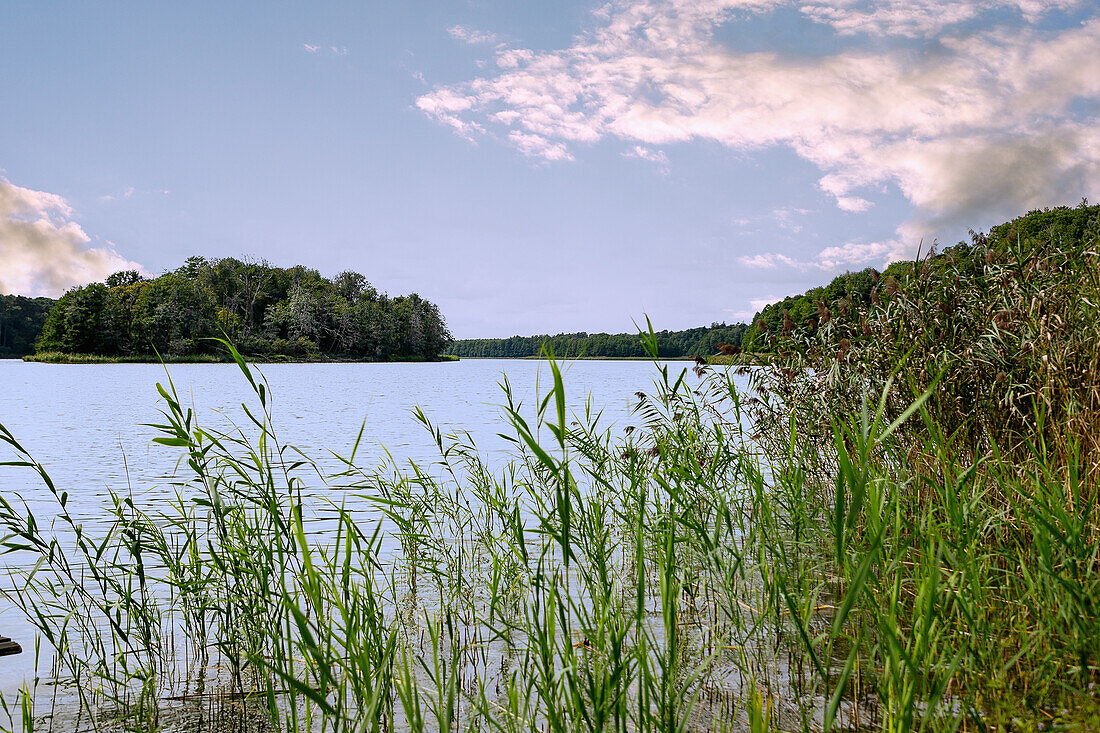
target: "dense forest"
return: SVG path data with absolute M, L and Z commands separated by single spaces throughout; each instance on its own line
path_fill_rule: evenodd
M 448 353 L 463 357 L 521 358 L 539 356 L 544 343 L 551 348 L 555 356 L 563 358 L 643 358 L 649 356 L 638 333 L 629 334 L 581 333 L 529 336 L 515 336 L 504 339 L 468 339 L 455 341 Z M 723 350 L 738 349 L 748 326 L 741 324 L 730 325 L 715 323 L 709 326 L 679 331 L 662 331 L 655 333 L 661 358 L 676 358 L 711 355 Z
M 34 352 L 36 340 L 40 334 L 48 313 L 56 301 L 43 297 L 35 298 L 13 295 L 0 295 L 0 358 L 20 357 Z
M 307 267 L 278 268 L 264 262 L 190 257 L 181 268 L 149 280 L 132 271 L 116 273 L 103 282 L 74 288 L 63 295 L 49 311 L 37 343 L 37 351 L 124 357 L 158 354 L 176 357 L 195 356 L 219 351 L 211 337 L 228 337 L 243 353 L 260 356 L 288 355 L 303 358 L 329 356 L 371 360 L 436 358 L 451 342 L 451 337 L 437 306 L 415 294 L 391 298 L 379 292 L 358 273 L 344 272 L 329 280 Z

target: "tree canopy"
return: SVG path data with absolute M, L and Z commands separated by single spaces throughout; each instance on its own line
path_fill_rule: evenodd
M 467 339 L 456 341 L 448 353 L 467 357 L 518 358 L 539 356 L 545 343 L 552 349 L 555 356 L 565 358 L 589 357 L 598 358 L 643 358 L 649 356 L 639 334 L 616 334 L 579 332 L 570 334 L 519 336 L 502 339 Z M 740 347 L 742 337 L 748 327 L 743 324 L 714 323 L 709 327 L 701 327 L 679 331 L 656 331 L 659 356 L 663 358 L 676 358 L 708 355 Z
M 263 261 L 191 257 L 179 268 L 150 280 L 133 271 L 112 274 L 105 282 L 70 289 L 50 309 L 37 344 L 38 351 L 119 356 L 159 354 L 185 357 L 218 350 L 211 337 L 227 337 L 244 353 L 260 355 L 289 355 L 308 358 L 324 355 L 373 360 L 400 358 L 435 359 L 453 341 L 437 306 L 415 294 L 393 297 L 378 292 L 360 273 L 344 272 L 331 279 L 301 265 L 282 269 Z

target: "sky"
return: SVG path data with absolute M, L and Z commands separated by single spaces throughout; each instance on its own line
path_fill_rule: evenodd
M 52 296 L 126 268 L 157 276 L 193 256 L 263 258 L 278 266 L 305 264 L 328 276 L 354 269 L 391 296 L 415 292 L 438 304 L 456 338 L 584 331 L 629 332 L 648 315 L 659 330 L 748 320 L 762 305 L 857 270 L 947 245 L 1032 209 L 1100 199 L 1100 0 L 505 0 L 177 3 L 0 1 L 0 293 Z

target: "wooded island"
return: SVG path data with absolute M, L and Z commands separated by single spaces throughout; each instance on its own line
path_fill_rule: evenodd
M 221 352 L 213 338 L 227 338 L 244 354 L 261 357 L 344 358 L 359 360 L 436 360 L 452 339 L 437 306 L 415 294 L 391 297 L 377 291 L 360 273 L 344 272 L 329 280 L 306 266 L 279 268 L 264 262 L 191 257 L 178 269 L 149 280 L 132 270 L 113 274 L 104 282 L 70 289 L 49 310 L 36 345 L 38 358 L 49 360 L 54 356 L 83 355 L 126 358 L 157 357 L 196 358 Z

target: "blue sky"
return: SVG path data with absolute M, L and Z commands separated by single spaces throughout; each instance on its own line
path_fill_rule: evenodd
M 1030 209 L 1100 197 L 1100 74 L 1100 8 L 1094 0 L 623 0 L 584 2 L 85 3 L 7 1 L 0 9 L 0 291 L 50 295 L 132 265 L 155 275 L 194 255 L 263 257 L 277 265 L 306 264 L 329 276 L 352 268 L 392 295 L 415 291 L 439 304 L 457 338 L 582 330 L 626 331 L 648 314 L 659 329 L 747 319 L 764 303 L 827 281 L 836 273 L 913 255 L 920 242 L 952 242 Z

